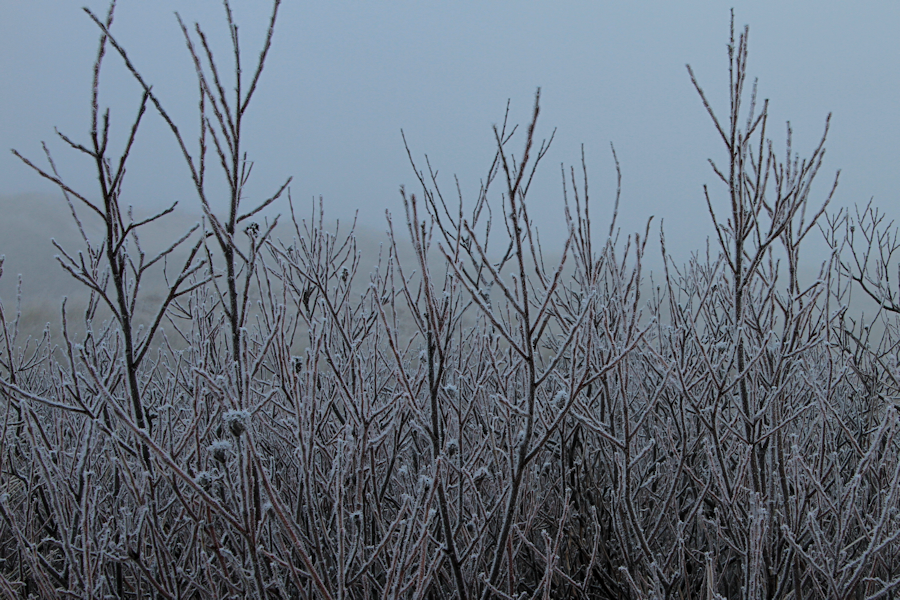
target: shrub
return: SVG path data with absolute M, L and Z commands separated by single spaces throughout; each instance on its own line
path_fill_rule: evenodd
M 68 187 L 54 168 L 22 160 L 59 185 L 71 205 L 102 221 L 106 235 L 77 255 L 60 248 L 62 266 L 92 293 L 82 340 L 69 333 L 64 304 L 62 336 L 17 348 L 16 322 L 0 309 L 2 334 L 0 503 L 0 586 L 8 597 L 309 598 L 718 598 L 888 597 L 897 586 L 900 482 L 896 321 L 887 317 L 900 311 L 887 274 L 897 242 L 877 210 L 830 214 L 809 195 L 822 161 L 825 137 L 806 160 L 794 156 L 789 135 L 784 163 L 765 136 L 768 104 L 746 95 L 747 31 L 730 41 L 730 105 L 721 119 L 689 73 L 725 147 L 727 160 L 712 167 L 723 185 L 705 194 L 718 246 L 679 266 L 660 241 L 666 268 L 655 286 L 643 270 L 650 228 L 619 242 L 615 221 L 598 238 L 592 229 L 586 165 L 562 174 L 568 235 L 558 261 L 548 265 L 529 214 L 529 184 L 550 143 L 535 144 L 540 92 L 524 136 L 505 121 L 495 129 L 496 154 L 482 189 L 472 203 L 449 204 L 431 171 L 419 171 L 420 195 L 404 192 L 405 235 L 389 224 L 389 243 L 376 271 L 360 275 L 354 233 L 339 237 L 324 230 L 321 205 L 317 220 L 299 220 L 288 197 L 295 238 L 287 245 L 272 238 L 274 224 L 249 221 L 287 189 L 287 182 L 260 206 L 241 212 L 241 191 L 250 171 L 240 146 L 241 122 L 262 72 L 279 8 L 275 1 L 263 52 L 248 81 L 236 67 L 237 96 L 227 96 L 203 31 L 181 25 L 197 70 L 203 128 L 193 151 L 111 31 L 114 3 L 100 27 L 88 144 L 62 137 L 96 165 L 100 193 L 82 194 Z M 138 221 L 120 205 L 124 167 L 148 103 L 169 125 L 194 182 L 206 219 L 153 259 L 145 257 L 136 232 L 168 211 Z M 145 89 L 126 147 L 115 161 L 108 156 L 108 116 L 98 109 L 99 72 L 110 45 Z M 134 317 L 142 278 L 193 239 L 152 320 L 139 324 Z M 214 149 L 231 197 L 228 216 L 216 216 L 207 201 L 205 158 Z M 821 230 L 832 250 L 811 285 L 799 276 L 801 246 Z M 880 326 L 853 320 L 846 307 L 854 287 L 878 301 Z M 99 305 L 112 315 L 99 323 Z

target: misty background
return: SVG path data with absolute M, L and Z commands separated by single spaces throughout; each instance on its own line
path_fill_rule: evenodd
M 400 1 L 376 3 L 287 1 L 281 6 L 272 49 L 244 125 L 244 144 L 255 167 L 243 201 L 249 206 L 271 195 L 290 175 L 292 198 L 305 215 L 313 198 L 323 197 L 328 218 L 346 221 L 358 210 L 363 235 L 375 241 L 384 237 L 386 209 L 402 220 L 399 186 L 420 192 L 401 137 L 401 128 L 420 169 L 427 154 L 445 192 L 455 198 L 454 176 L 458 176 L 464 200 L 473 202 L 495 151 L 492 125 L 501 123 L 509 99 L 511 123 L 528 124 L 537 86 L 543 89 L 537 139 L 557 134 L 530 193 L 532 214 L 546 243 L 559 243 L 564 234 L 560 164 L 579 167 L 583 143 L 598 232 L 606 229 L 617 182 L 609 142 L 614 143 L 624 174 L 619 222 L 624 234 L 643 229 L 649 215 L 655 215 L 651 255 L 658 256 L 658 220 L 664 218 L 668 250 L 685 261 L 713 232 L 702 195 L 705 183 L 724 210 L 725 196 L 706 160 L 725 160 L 724 148 L 685 71 L 688 62 L 721 118 L 727 115 L 729 4 L 714 1 L 609 3 L 461 2 L 446 4 Z M 843 3 L 754 1 L 734 3 L 736 28 L 750 24 L 750 74 L 759 78 L 759 97 L 770 99 L 769 135 L 783 157 L 785 121 L 792 121 L 795 152 L 807 157 L 821 137 L 827 114 L 833 113 L 825 163 L 811 202 L 825 198 L 838 168 L 842 171 L 833 209 L 873 200 L 891 216 L 896 211 L 900 176 L 898 100 L 900 96 L 900 4 L 889 2 Z M 99 32 L 77 2 L 54 0 L 3 0 L 0 31 L 0 144 L 45 165 L 40 142 L 46 140 L 65 180 L 76 190 L 96 195 L 93 166 L 55 137 L 54 127 L 78 141 L 87 141 L 92 66 Z M 58 190 L 6 151 L 0 154 L 0 253 L 7 257 L 0 295 L 9 307 L 17 273 L 23 273 L 25 298 L 31 308 L 50 307 L 58 315 L 59 297 L 78 285 L 55 265 L 51 236 L 77 252 L 79 235 Z M 189 140 L 196 139 L 198 94 L 194 70 L 173 12 L 177 10 L 189 27 L 198 20 L 211 41 L 221 68 L 230 63 L 230 45 L 222 4 L 215 0 L 120 0 L 112 30 Z M 140 217 L 179 201 L 179 215 L 160 230 L 170 240 L 199 219 L 197 199 L 173 137 L 154 110 L 149 109 L 130 160 L 123 201 Z M 101 103 L 111 108 L 114 153 L 119 150 L 140 101 L 140 89 L 111 51 L 101 73 Z M 259 54 L 271 6 L 267 1 L 232 0 L 247 72 Z M 107 2 L 86 3 L 98 15 L 106 14 Z M 511 145 L 518 157 L 521 139 Z M 286 201 L 275 208 L 286 214 Z

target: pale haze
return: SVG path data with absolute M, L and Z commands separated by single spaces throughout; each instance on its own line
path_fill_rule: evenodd
M 345 218 L 358 210 L 365 227 L 383 232 L 385 209 L 402 214 L 399 186 L 418 191 L 401 136 L 401 128 L 422 168 L 427 153 L 445 191 L 455 196 L 453 176 L 458 176 L 464 199 L 472 201 L 494 153 L 492 125 L 501 122 L 509 98 L 512 123 L 528 122 L 536 88 L 542 88 L 542 112 L 537 132 L 540 139 L 558 131 L 533 190 L 532 209 L 546 240 L 563 233 L 560 164 L 579 166 L 583 143 L 596 215 L 606 223 L 616 183 L 609 143 L 614 143 L 624 172 L 620 223 L 626 232 L 639 229 L 651 214 L 664 219 L 670 248 L 683 254 L 702 245 L 712 231 L 701 190 L 707 182 L 723 208 L 725 200 L 706 159 L 724 160 L 723 147 L 691 83 L 684 64 L 690 63 L 717 110 L 727 113 L 729 4 L 717 2 L 451 2 L 288 2 L 281 7 L 269 60 L 245 124 L 246 148 L 255 164 L 247 201 L 260 200 L 293 175 L 292 198 L 305 204 L 322 195 L 329 216 Z M 796 151 L 808 156 L 821 135 L 827 114 L 833 113 L 825 163 L 816 193 L 823 198 L 838 168 L 842 170 L 835 206 L 874 201 L 892 216 L 898 208 L 900 115 L 900 3 L 756 2 L 734 3 L 736 27 L 750 26 L 750 74 L 759 78 L 760 97 L 770 99 L 769 135 L 782 153 L 786 120 L 793 124 Z M 92 191 L 91 164 L 55 139 L 54 126 L 77 140 L 87 141 L 91 71 L 99 32 L 76 1 L 4 0 L 0 32 L 0 142 L 0 194 L 57 193 L 8 151 L 10 147 L 41 161 L 41 140 L 47 140 L 64 177 L 78 189 Z M 221 65 L 227 65 L 230 50 L 222 5 L 217 1 L 120 0 L 112 30 L 189 138 L 196 132 L 197 83 L 174 11 L 190 25 L 199 21 L 211 39 Z M 131 161 L 124 202 L 146 211 L 178 200 L 187 211 L 197 211 L 197 202 L 172 136 L 151 109 Z M 111 107 L 114 141 L 120 142 L 140 100 L 140 90 L 115 54 L 108 54 L 101 79 L 101 102 Z M 268 2 L 232 0 L 248 72 L 258 53 L 270 10 Z M 102 16 L 108 4 L 90 1 L 89 8 Z

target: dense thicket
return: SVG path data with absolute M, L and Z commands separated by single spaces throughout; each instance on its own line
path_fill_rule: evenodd
M 528 211 L 529 183 L 549 144 L 534 144 L 539 94 L 527 132 L 503 125 L 496 129 L 496 155 L 477 198 L 448 201 L 429 169 L 416 172 L 422 189 L 403 197 L 405 227 L 393 227 L 377 271 L 362 273 L 353 232 L 338 237 L 324 230 L 321 216 L 301 221 L 290 207 L 293 240 L 282 243 L 253 220 L 261 207 L 240 207 L 250 165 L 241 147 L 241 121 L 260 77 L 276 19 L 276 2 L 263 51 L 253 73 L 237 71 L 235 90 L 226 89 L 202 31 L 183 29 L 198 75 L 203 126 L 197 147 L 187 142 L 111 32 L 113 11 L 97 22 L 102 35 L 94 76 L 93 117 L 87 143 L 63 138 L 96 165 L 98 189 L 82 193 L 67 186 L 53 167 L 22 160 L 61 186 L 75 214 L 103 222 L 103 239 L 85 238 L 80 254 L 60 248 L 62 267 L 93 293 L 82 335 L 70 334 L 65 306 L 62 332 L 22 344 L 8 303 L 0 312 L 0 487 L 0 589 L 9 598 L 737 598 L 889 598 L 900 582 L 900 487 L 897 324 L 898 300 L 888 278 L 897 241 L 874 208 L 851 215 L 824 212 L 829 197 L 810 198 L 826 138 L 803 160 L 788 145 L 783 163 L 766 137 L 767 105 L 746 94 L 746 31 L 730 44 L 730 105 L 721 119 L 695 84 L 725 147 L 706 198 L 716 235 L 710 248 L 681 265 L 662 251 L 666 268 L 651 278 L 643 269 L 650 230 L 621 240 L 614 223 L 600 231 L 591 223 L 586 169 L 563 172 L 562 196 L 569 232 L 559 261 L 547 265 Z M 196 188 L 206 220 L 156 258 L 145 255 L 136 236 L 143 223 L 121 208 L 125 164 L 147 105 L 170 126 Z M 146 91 L 122 154 L 109 155 L 108 116 L 98 109 L 99 69 L 110 45 Z M 145 274 L 166 267 L 168 287 L 149 320 L 135 317 Z M 831 250 L 814 281 L 800 277 L 801 250 L 811 237 L 824 234 Z M 206 155 L 228 183 L 230 210 L 217 216 L 207 197 Z M 875 320 L 854 321 L 846 309 L 853 289 L 874 298 Z M 235 54 L 239 55 L 237 29 L 228 14 Z

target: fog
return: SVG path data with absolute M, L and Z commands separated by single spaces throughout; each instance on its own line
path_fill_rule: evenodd
M 714 201 L 724 208 L 726 200 L 706 159 L 723 160 L 723 146 L 688 77 L 684 64 L 690 63 L 717 111 L 726 113 L 729 10 L 719 2 L 640 3 L 636 4 L 469 2 L 440 6 L 417 3 L 286 3 L 281 7 L 270 57 L 245 122 L 246 147 L 255 169 L 246 190 L 247 204 L 267 197 L 290 176 L 292 198 L 305 205 L 321 195 L 329 217 L 348 220 L 356 213 L 374 249 L 385 228 L 385 211 L 403 213 L 398 188 L 419 189 L 400 133 L 401 129 L 420 168 L 428 156 L 442 186 L 455 199 L 457 176 L 464 201 L 472 203 L 495 151 L 492 125 L 501 122 L 509 100 L 511 123 L 528 122 L 536 88 L 542 87 L 542 111 L 537 130 L 539 140 L 556 135 L 533 186 L 531 211 L 545 240 L 558 243 L 564 232 L 559 165 L 579 165 L 583 144 L 597 221 L 608 222 L 615 190 L 615 171 L 609 143 L 614 144 L 624 173 L 619 224 L 625 233 L 643 229 L 648 217 L 664 221 L 669 251 L 682 258 L 703 246 L 712 229 L 703 198 L 703 185 L 709 182 Z M 900 91 L 900 51 L 894 29 L 900 13 L 897 3 L 871 2 L 859 4 L 735 2 L 735 25 L 750 24 L 750 72 L 759 78 L 760 97 L 770 99 L 769 135 L 782 153 L 786 120 L 792 121 L 796 151 L 807 156 L 822 134 L 826 115 L 833 113 L 826 160 L 813 199 L 823 199 L 837 169 L 842 169 L 835 207 L 873 200 L 892 213 L 899 185 L 896 106 Z M 4 18 L 0 24 L 0 143 L 41 163 L 45 139 L 66 181 L 89 195 L 96 187 L 91 163 L 55 137 L 54 126 L 77 141 L 87 141 L 91 75 L 99 31 L 76 2 L 3 2 Z M 213 0 L 140 2 L 121 0 L 112 31 L 190 140 L 196 132 L 197 83 L 174 13 L 177 9 L 186 23 L 201 22 L 221 64 L 227 64 L 230 49 L 222 4 Z M 0 191 L 4 196 L 0 253 L 8 255 L 2 290 L 6 299 L 18 273 L 24 273 L 27 291 L 56 306 L 66 287 L 57 276 L 49 237 L 77 244 L 77 232 L 56 189 L 7 152 L 0 159 Z M 151 109 L 138 136 L 122 200 L 144 215 L 179 200 L 178 231 L 196 221 L 200 212 L 187 171 L 169 130 Z M 109 54 L 101 75 L 101 104 L 110 107 L 114 144 L 121 144 L 140 99 L 140 90 L 115 54 Z M 262 2 L 233 1 L 247 71 L 260 50 L 270 8 Z M 90 10 L 103 15 L 107 4 L 89 1 Z

